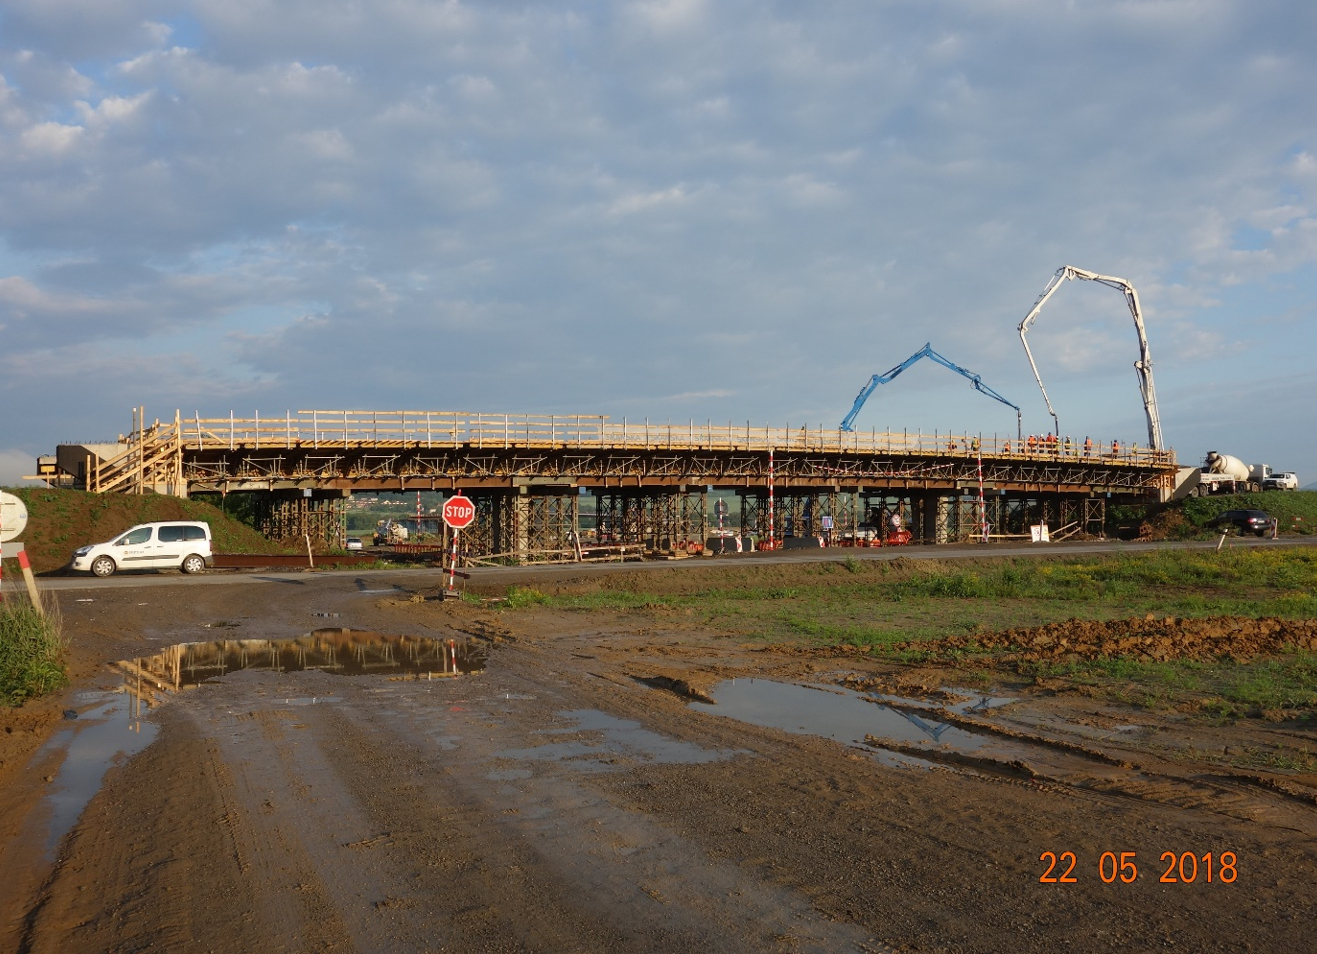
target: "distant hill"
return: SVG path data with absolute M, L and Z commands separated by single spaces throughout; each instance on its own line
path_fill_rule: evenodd
M 86 544 L 104 542 L 136 524 L 154 521 L 184 519 L 206 521 L 211 528 L 214 552 L 235 553 L 282 553 L 278 545 L 209 503 L 157 495 L 91 494 L 75 490 L 20 487 L 7 490 L 23 500 L 28 512 L 28 524 L 21 538 L 36 573 L 47 573 L 68 565 L 74 549 Z

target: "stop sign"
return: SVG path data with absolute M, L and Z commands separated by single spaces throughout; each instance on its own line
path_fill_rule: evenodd
M 474 521 L 476 511 L 472 501 L 459 493 L 445 501 L 442 508 L 442 516 L 446 524 L 454 530 L 464 529 Z

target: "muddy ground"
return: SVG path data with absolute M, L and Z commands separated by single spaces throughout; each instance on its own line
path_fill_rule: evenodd
M 485 607 L 433 601 L 437 581 L 422 572 L 360 578 L 340 572 L 278 582 L 64 591 L 59 597 L 72 643 L 72 688 L 58 696 L 0 714 L 0 872 L 0 950 L 40 952 L 173 951 L 1067 951 L 1158 950 L 1292 952 L 1311 949 L 1317 884 L 1317 775 L 1231 767 L 1231 751 L 1317 752 L 1311 721 L 1219 723 L 1016 682 L 965 690 L 951 664 L 896 667 L 853 654 L 767 648 L 696 628 L 680 616 Z M 448 678 L 246 670 L 176 692 L 143 688 L 156 705 L 134 719 L 122 666 L 183 641 L 286 639 L 328 627 L 467 642 L 488 655 L 483 671 Z M 845 687 L 900 696 L 881 707 Z M 115 747 L 141 750 L 97 772 Z M 482 580 L 489 592 L 516 578 L 507 573 Z M 1065 632 L 1034 633 L 1047 652 Z M 1080 628 L 1072 642 L 1101 640 L 1102 632 Z M 1138 867 L 1124 883 L 1120 862 Z

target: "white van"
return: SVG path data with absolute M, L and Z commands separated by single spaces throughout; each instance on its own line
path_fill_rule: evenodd
M 177 568 L 186 573 L 197 573 L 212 563 L 211 533 L 208 524 L 201 522 L 168 521 L 136 525 L 113 541 L 81 547 L 74 552 L 71 564 L 73 570 L 90 572 L 99 577 L 109 577 L 118 569 L 157 568 Z

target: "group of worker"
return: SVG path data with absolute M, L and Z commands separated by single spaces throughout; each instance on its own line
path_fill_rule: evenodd
M 1038 455 L 1054 457 L 1058 456 L 1073 457 L 1082 451 L 1082 456 L 1088 458 L 1095 457 L 1095 445 L 1091 438 L 1086 436 L 1081 446 L 1069 436 L 1060 439 L 1053 433 L 1043 435 L 1030 435 L 1021 442 L 1018 452 L 1030 456 Z M 1112 440 L 1110 447 L 1110 456 L 1116 458 L 1122 455 L 1123 448 L 1119 440 Z M 977 453 L 979 449 L 979 441 L 976 436 L 968 441 L 968 448 L 971 453 Z M 948 452 L 955 453 L 959 448 L 955 438 L 950 438 L 947 445 Z M 1007 455 L 1012 454 L 1012 442 L 1006 439 L 1002 446 L 1002 452 Z M 1138 443 L 1133 443 L 1128 450 L 1131 455 L 1137 456 L 1139 449 Z M 1096 454 L 1102 454 L 1100 448 Z
M 1094 443 L 1090 437 L 1085 437 L 1082 446 L 1073 441 L 1070 435 L 1058 440 L 1057 435 L 1049 433 L 1044 435 L 1029 435 L 1022 444 L 1021 451 L 1030 456 L 1040 454 L 1047 456 L 1075 456 L 1077 451 L 1081 449 L 1084 458 L 1094 457 Z M 1118 440 L 1112 440 L 1110 453 L 1111 457 L 1119 457 L 1122 452 L 1122 446 Z M 1003 446 L 1004 453 L 1011 454 L 1011 443 L 1008 439 Z M 1137 453 L 1137 443 L 1131 449 Z

